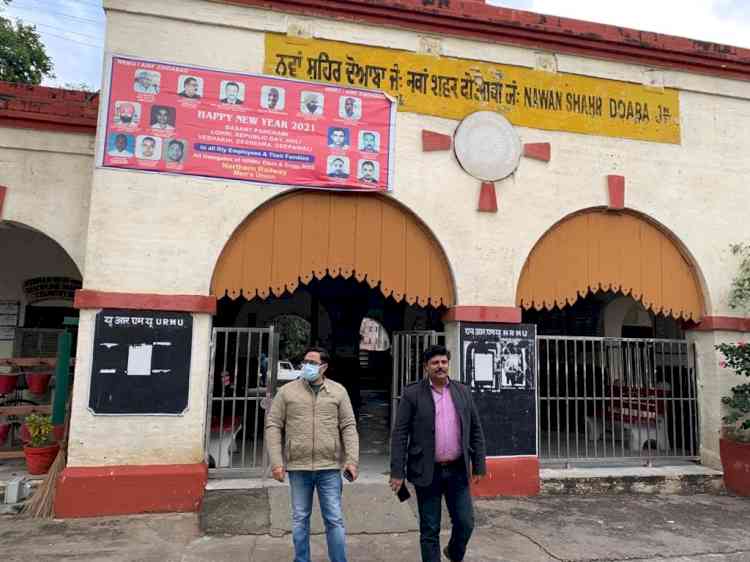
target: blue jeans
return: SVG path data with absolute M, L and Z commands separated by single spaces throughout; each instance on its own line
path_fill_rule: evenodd
M 445 496 L 446 505 L 451 518 L 452 528 L 451 535 L 447 548 L 451 560 L 459 562 L 463 560 L 474 526 L 473 508 L 468 479 L 463 459 L 446 466 L 435 465 L 433 482 L 428 486 L 415 486 L 418 504 L 420 523 L 420 543 L 422 562 L 440 562 L 441 558 L 439 539 L 441 520 L 441 509 L 442 497 Z
M 312 511 L 313 497 L 313 490 L 317 488 L 322 517 L 325 525 L 328 550 L 329 562 L 347 562 L 345 538 L 345 530 L 342 513 L 342 478 L 340 470 L 321 470 L 317 471 L 288 471 L 291 493 L 292 517 L 292 531 L 295 554 L 294 562 L 310 562 L 310 516 Z

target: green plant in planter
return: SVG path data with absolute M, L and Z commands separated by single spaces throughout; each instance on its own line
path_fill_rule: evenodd
M 730 245 L 730 249 L 732 254 L 740 258 L 738 273 L 733 280 L 731 286 L 728 303 L 731 308 L 746 311 L 750 308 L 750 244 L 739 243 Z
M 731 395 L 722 398 L 722 403 L 728 407 L 728 414 L 721 419 L 728 425 L 726 437 L 735 441 L 750 442 L 750 383 L 736 385 L 731 388 Z M 737 274 L 732 282 L 729 297 L 729 307 L 747 312 L 750 307 L 750 244 L 731 244 L 730 249 L 733 255 L 739 256 L 740 260 Z M 724 356 L 725 360 L 720 363 L 721 368 L 729 368 L 739 374 L 750 378 L 750 346 L 745 342 L 739 342 L 735 344 L 726 343 L 715 346 Z
M 44 414 L 32 413 L 25 418 L 25 424 L 30 436 L 29 446 L 36 448 L 45 447 L 54 444 L 53 433 L 53 428 L 51 416 Z
M 722 403 L 728 407 L 729 413 L 721 419 L 730 426 L 727 430 L 727 438 L 742 442 L 750 442 L 750 383 L 736 385 L 731 388 L 731 396 L 722 397 Z M 726 343 L 715 346 L 724 356 L 725 360 L 720 363 L 720 367 L 733 369 L 737 374 L 750 377 L 750 345 L 745 342 L 739 342 L 735 344 Z

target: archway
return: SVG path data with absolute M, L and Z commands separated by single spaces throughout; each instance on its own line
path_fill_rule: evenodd
M 516 302 L 523 310 L 523 321 L 538 326 L 538 398 L 540 433 L 540 454 L 546 462 L 571 462 L 604 458 L 628 461 L 657 457 L 690 460 L 697 457 L 697 389 L 692 346 L 684 339 L 683 324 L 701 321 L 706 309 L 699 273 L 681 244 L 664 228 L 634 211 L 614 212 L 599 208 L 585 210 L 563 218 L 541 237 L 526 260 L 518 283 Z
M 41 385 L 35 384 L 31 374 L 48 373 L 50 368 L 35 359 L 56 356 L 59 335 L 65 328 L 65 318 L 78 316 L 78 310 L 73 308 L 74 290 L 81 287 L 82 276 L 75 263 L 60 244 L 42 232 L 20 223 L 0 220 L 0 360 L 0 374 L 13 373 L 26 375 L 10 377 L 12 385 L 0 391 L 0 404 L 6 408 L 16 406 L 49 406 L 53 397 L 52 385 L 47 382 Z M 0 414 L 0 452 L 6 455 L 1 462 L 4 470 L 24 470 L 22 458 L 17 458 L 22 443 L 21 430 L 23 415 L 5 409 Z M 33 378 L 44 381 L 50 381 L 47 374 Z M 77 340 L 73 337 L 73 349 Z
M 234 298 L 242 294 L 245 298 L 279 296 L 315 279 L 353 277 L 399 302 L 404 301 L 421 306 L 449 307 L 454 303 L 455 291 L 450 269 L 442 249 L 429 231 L 415 216 L 393 200 L 381 195 L 298 191 L 275 199 L 251 214 L 236 230 L 222 252 L 215 268 L 211 286 L 212 294 Z
M 696 270 L 676 240 L 664 229 L 633 211 L 613 212 L 602 209 L 590 209 L 566 217 L 551 228 L 535 245 L 525 263 L 518 284 L 516 302 L 525 310 L 561 309 L 574 303 L 592 293 L 603 292 L 621 293 L 641 302 L 646 309 L 678 320 L 699 322 L 705 312 L 705 301 Z
M 73 307 L 74 290 L 81 287 L 82 276 L 73 260 L 57 242 L 42 232 L 22 224 L 9 221 L 0 221 L 0 292 L 0 299 L 5 307 L 0 325 L 0 357 L 54 355 L 56 348 L 56 333 L 63 328 L 63 317 L 79 315 Z M 18 307 L 15 313 L 9 312 L 13 303 Z M 10 316 L 16 316 L 15 322 L 11 322 Z
M 387 444 L 393 359 L 390 345 L 361 347 L 362 341 L 371 335 L 362 327 L 375 322 L 383 331 L 377 338 L 389 342 L 393 332 L 407 330 L 442 330 L 442 315 L 455 301 L 454 283 L 445 253 L 427 227 L 413 214 L 391 198 L 379 195 L 305 191 L 297 191 L 274 199 L 252 213 L 236 230 L 222 252 L 212 278 L 212 293 L 219 297 L 215 326 L 264 328 L 277 318 L 292 315 L 310 323 L 309 344 L 324 346 L 333 356 L 328 374 L 347 388 L 359 418 L 362 452 L 383 458 Z M 291 355 L 278 358 L 286 365 L 296 365 L 303 357 Z

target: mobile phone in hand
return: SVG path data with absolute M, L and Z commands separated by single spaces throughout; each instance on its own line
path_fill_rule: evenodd
M 411 495 L 407 487 L 406 486 L 405 482 L 403 482 L 397 493 L 397 496 L 400 501 L 403 502 L 407 500 L 411 497 Z
M 350 469 L 345 469 L 343 472 L 343 476 L 347 481 L 352 482 L 354 478 L 352 473 L 348 470 Z

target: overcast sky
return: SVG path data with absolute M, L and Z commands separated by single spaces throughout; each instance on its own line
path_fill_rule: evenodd
M 490 4 L 573 18 L 586 20 L 728 44 L 750 48 L 750 0 L 629 0 L 622 2 L 611 0 L 487 0 Z M 36 25 L 54 62 L 56 78 L 44 81 L 46 85 L 87 84 L 98 90 L 101 79 L 102 63 L 102 47 L 104 43 L 104 16 L 100 0 L 13 0 L 4 14 Z

